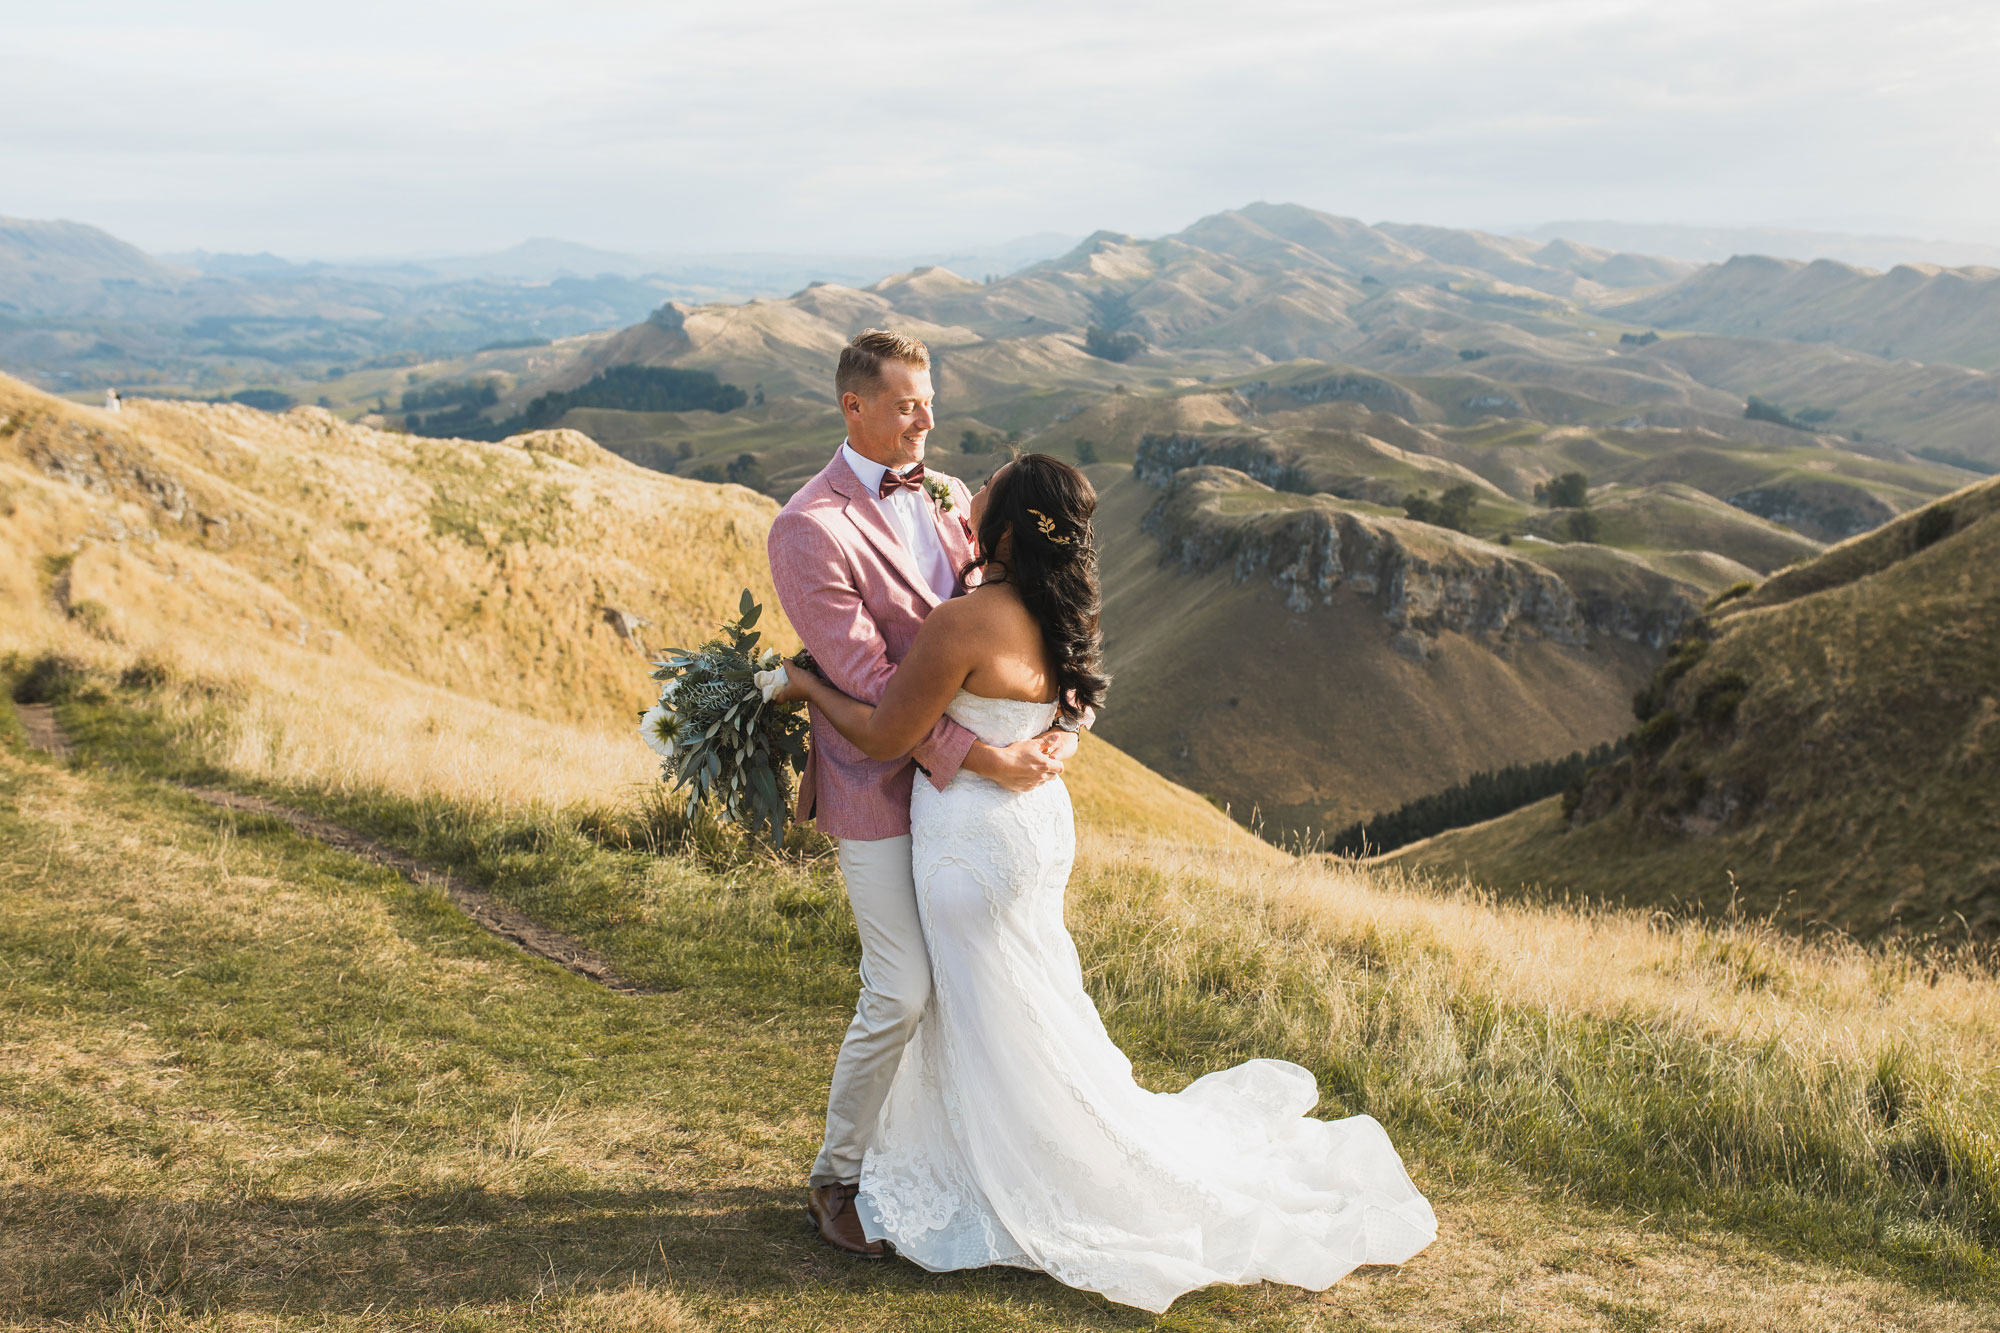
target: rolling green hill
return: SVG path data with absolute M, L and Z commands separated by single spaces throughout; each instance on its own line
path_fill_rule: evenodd
M 1569 802 L 1548 802 L 1471 829 L 1446 833 L 1389 858 L 1401 864 L 1468 873 L 1497 888 L 1524 884 L 1630 904 L 1722 910 L 1730 904 L 1798 926 L 1829 926 L 1868 938 L 1892 932 L 2000 939 L 2000 662 L 2000 482 L 1985 481 L 1775 575 L 1750 594 L 1722 604 L 1683 640 L 1643 697 L 1633 756 L 1593 776 Z
M 923 267 L 861 287 L 815 282 L 782 299 L 659 306 L 639 324 L 541 347 L 500 349 L 300 386 L 365 425 L 493 435 L 529 422 L 579 431 L 615 455 L 688 480 L 737 478 L 782 499 L 825 463 L 841 433 L 827 381 L 839 348 L 861 326 L 897 325 L 932 346 L 940 416 L 929 464 L 978 483 L 1013 445 L 1147 472 L 1141 492 L 1183 467 L 1223 467 L 1256 479 L 1181 515 L 1209 535 L 1301 521 L 1300 506 L 1395 536 L 1400 549 L 1449 549 L 1475 585 L 1496 570 L 1540 570 L 1617 649 L 1534 638 L 1491 642 L 1449 627 L 1432 657 L 1399 626 L 1337 598 L 1301 613 L 1272 581 L 1287 562 L 1229 583 L 1233 607 L 1200 560 L 1140 575 L 1163 547 L 1139 525 L 1158 497 L 1133 502 L 1123 527 L 1106 526 L 1131 586 L 1107 586 L 1114 665 L 1142 683 L 1194 648 L 1196 606 L 1226 641 L 1278 640 L 1301 615 L 1345 685 L 1308 688 L 1216 659 L 1227 694 L 1260 711 L 1252 742 L 1278 737 L 1271 756 L 1217 760 L 1220 740 L 1164 739 L 1182 728 L 1107 721 L 1108 732 L 1240 813 L 1257 806 L 1275 829 L 1348 822 L 1491 767 L 1547 757 L 1608 738 L 1677 619 L 1724 587 L 1776 571 L 1963 485 L 1970 473 L 1911 451 L 1919 446 L 1971 459 L 2000 439 L 2000 399 L 1983 399 L 1987 376 L 1770 339 L 1654 335 L 1604 313 L 1616 304 L 1686 289 L 1706 272 L 1637 257 L 1438 228 L 1361 222 L 1291 206 L 1258 204 L 1214 215 L 1161 238 L 1099 232 L 1060 256 L 989 282 Z M 712 410 L 634 410 L 686 404 L 579 392 L 637 369 L 710 375 L 740 391 L 698 400 Z M 1574 472 L 1586 477 L 1588 512 L 1549 508 L 1537 494 Z M 1448 493 L 1463 500 L 1446 530 L 1402 521 L 1429 515 Z M 1780 403 L 1793 424 L 1744 417 L 1750 395 Z
M 1882 356 L 1946 362 L 1988 370 L 2000 365 L 2000 270 L 1904 264 L 1882 274 L 1824 259 L 1809 262 L 1739 255 L 1701 271 L 1663 291 L 1608 306 L 1606 313 L 1635 323 L 1761 338 L 1830 343 Z

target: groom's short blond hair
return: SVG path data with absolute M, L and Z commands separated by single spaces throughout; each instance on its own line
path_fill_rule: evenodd
M 835 383 L 837 399 L 850 392 L 863 394 L 879 386 L 884 362 L 897 361 L 928 371 L 932 362 L 927 347 L 920 341 L 892 330 L 869 329 L 856 334 L 841 351 L 836 372 Z

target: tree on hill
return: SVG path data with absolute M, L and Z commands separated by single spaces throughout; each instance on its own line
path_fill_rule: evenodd
M 479 438 L 490 426 L 483 413 L 498 402 L 498 386 L 492 379 L 481 381 L 442 382 L 405 390 L 401 399 L 405 430 L 430 437 Z
M 768 482 L 760 462 L 754 454 L 746 452 L 740 454 L 729 463 L 725 473 L 727 481 L 755 490 L 762 490 Z
M 293 396 L 280 390 L 252 388 L 239 391 L 230 395 L 227 401 L 244 405 L 261 411 L 272 412 L 285 412 L 297 404 Z
M 1748 399 L 1744 415 L 1745 419 L 1766 422 L 1794 429 L 1805 429 L 1802 425 L 1780 407 L 1752 394 Z
M 1625 741 L 1615 741 L 1557 759 L 1514 765 L 1474 774 L 1450 788 L 1408 802 L 1391 812 L 1358 821 L 1335 834 L 1327 848 L 1335 855 L 1376 855 L 1451 829 L 1491 819 L 1580 785 L 1591 771 L 1613 762 L 1625 749 Z
M 1094 324 L 1087 328 L 1084 345 L 1086 352 L 1098 358 L 1121 363 L 1129 360 L 1144 350 L 1144 340 L 1134 333 L 1116 332 Z
M 1536 485 L 1533 497 L 1540 503 L 1551 508 L 1582 508 L 1588 505 L 1588 476 L 1578 470 L 1559 475 L 1548 482 Z
M 638 412 L 731 411 L 748 403 L 748 395 L 738 386 L 724 383 L 708 371 L 627 364 L 609 367 L 576 389 L 546 393 L 532 400 L 519 414 L 490 426 L 479 438 L 500 439 L 506 436 L 553 426 L 573 408 L 599 408 Z
M 1445 490 L 1437 499 L 1432 499 L 1426 490 L 1421 489 L 1405 497 L 1402 503 L 1406 516 L 1414 520 L 1460 532 L 1465 532 L 1478 495 L 1476 487 L 1468 483 L 1461 483 Z

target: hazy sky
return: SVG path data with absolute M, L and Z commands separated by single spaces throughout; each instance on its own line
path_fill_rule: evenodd
M 492 249 L 538 234 L 645 252 L 741 250 L 908 251 L 1103 227 L 1153 235 L 1250 200 L 1292 201 L 1364 218 L 1475 226 L 1572 218 L 1827 227 L 2000 242 L 2000 7 L 1994 0 L 1432 0 L 931 4 L 541 2 L 184 0 L 141 4 L 0 0 L 9 88 L 0 115 L 0 214 L 86 220 L 154 251 L 198 247 L 325 256 Z

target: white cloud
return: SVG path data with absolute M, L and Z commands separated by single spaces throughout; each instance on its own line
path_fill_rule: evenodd
M 1161 231 L 1253 198 L 1286 199 L 1362 216 L 1463 224 L 1556 216 L 1899 227 L 1940 233 L 2000 223 L 2000 174 L 1994 161 L 2000 21 L 1986 0 L 1743 0 L 1354 3 L 946 4 L 869 12 L 790 2 L 717 7 L 669 3 L 275 5 L 218 0 L 35 7 L 0 2 L 15 59 L 0 144 L 8 162 L 7 212 L 93 221 L 152 248 L 195 246 L 341 254 L 504 245 L 532 233 L 645 250 L 927 248 L 1044 229 Z

